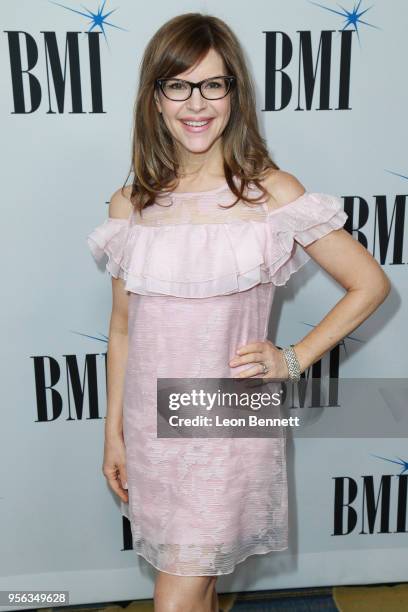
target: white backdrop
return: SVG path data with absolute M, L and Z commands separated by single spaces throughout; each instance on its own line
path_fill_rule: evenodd
M 126 180 L 130 159 L 132 113 L 140 60 L 146 43 L 163 21 L 183 12 L 200 11 L 224 18 L 243 43 L 256 85 L 258 118 L 277 165 L 298 177 L 308 190 L 335 194 L 343 198 L 350 217 L 350 230 L 356 228 L 365 203 L 369 214 L 360 234 L 391 279 L 394 288 L 383 306 L 340 345 L 340 377 L 407 378 L 407 240 L 401 242 L 402 254 L 393 252 L 403 238 L 408 173 L 406 108 L 408 92 L 406 74 L 408 6 L 404 1 L 361 3 L 358 30 L 351 35 L 351 55 L 347 58 L 348 31 L 342 9 L 334 1 L 270 0 L 208 2 L 151 0 L 148 4 L 126 0 L 105 2 L 103 14 L 115 9 L 97 38 L 90 58 L 88 42 L 91 23 L 81 2 L 56 3 L 39 0 L 3 1 L 0 43 L 2 166 L 2 250 L 5 260 L 1 306 L 3 328 L 0 528 L 1 532 L 0 589 L 69 589 L 71 604 L 152 597 L 153 585 L 151 566 L 126 547 L 128 528 L 117 500 L 109 490 L 101 472 L 105 407 L 105 358 L 111 300 L 109 276 L 97 269 L 86 244 L 86 235 L 106 218 L 109 196 Z M 399 438 L 297 439 L 288 442 L 288 472 L 290 484 L 290 547 L 288 551 L 255 556 L 237 566 L 235 574 L 219 578 L 218 591 L 382 582 L 407 580 L 407 533 L 396 533 L 395 521 L 390 520 L 390 533 L 380 533 L 379 516 L 371 533 L 362 533 L 362 478 L 371 475 L 377 496 L 384 475 L 392 475 L 390 516 L 394 517 L 397 506 L 397 479 L 408 459 L 406 429 Z M 282 347 L 301 338 L 317 323 L 344 293 L 312 260 L 277 293 L 270 325 L 270 338 Z M 358 486 L 358 524 L 352 533 L 333 536 L 334 478 L 353 478 Z M 282 62 L 282 38 L 292 45 L 292 58 L 284 71 L 292 84 L 291 98 L 281 109 L 282 72 L 276 74 L 275 104 L 267 104 L 265 92 L 272 87 L 270 43 L 277 31 L 277 66 Z M 306 105 L 303 67 L 299 70 L 299 44 L 310 36 L 316 83 L 310 105 Z M 339 108 L 339 82 L 344 93 L 349 85 L 347 108 Z M 71 44 L 64 91 L 63 81 L 67 36 Z M 380 261 L 379 237 L 391 237 Z M 319 104 L 320 91 L 329 91 L 329 107 Z M 376 202 L 389 214 L 376 223 Z M 331 38 L 331 46 L 318 47 L 323 33 Z M 321 60 L 332 68 L 321 79 Z M 97 13 L 97 0 L 90 0 L 85 7 Z M 101 105 L 91 99 L 101 85 Z M 51 66 L 50 58 L 60 67 L 61 81 Z M 342 5 L 351 12 L 355 2 L 347 0 Z M 397 196 L 400 218 L 393 214 Z M 369 417 L 370 405 L 360 407 Z

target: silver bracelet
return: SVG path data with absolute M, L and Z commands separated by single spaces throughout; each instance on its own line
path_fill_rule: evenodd
M 290 346 L 282 349 L 283 353 L 288 369 L 289 375 L 289 379 L 295 381 L 299 381 L 301 376 L 301 369 L 294 349 L 294 345 L 292 343 Z

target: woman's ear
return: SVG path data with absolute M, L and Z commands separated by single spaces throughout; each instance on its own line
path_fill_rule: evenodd
M 161 106 L 157 95 L 155 92 L 154 97 L 154 99 L 157 109 L 159 113 L 162 113 Z

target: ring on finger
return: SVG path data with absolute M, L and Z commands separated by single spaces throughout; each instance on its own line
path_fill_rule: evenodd
M 263 368 L 263 370 L 262 374 L 265 375 L 268 370 L 268 368 L 264 362 L 260 362 L 260 366 L 261 364 Z

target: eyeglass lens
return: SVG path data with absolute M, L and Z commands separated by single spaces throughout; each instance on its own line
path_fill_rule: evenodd
M 203 96 L 208 99 L 216 99 L 224 97 L 228 93 L 229 87 L 229 80 L 221 77 L 205 81 L 201 86 L 201 92 Z M 180 101 L 188 98 L 191 93 L 191 86 L 185 81 L 184 81 L 170 79 L 163 82 L 163 89 L 166 96 L 171 99 Z

